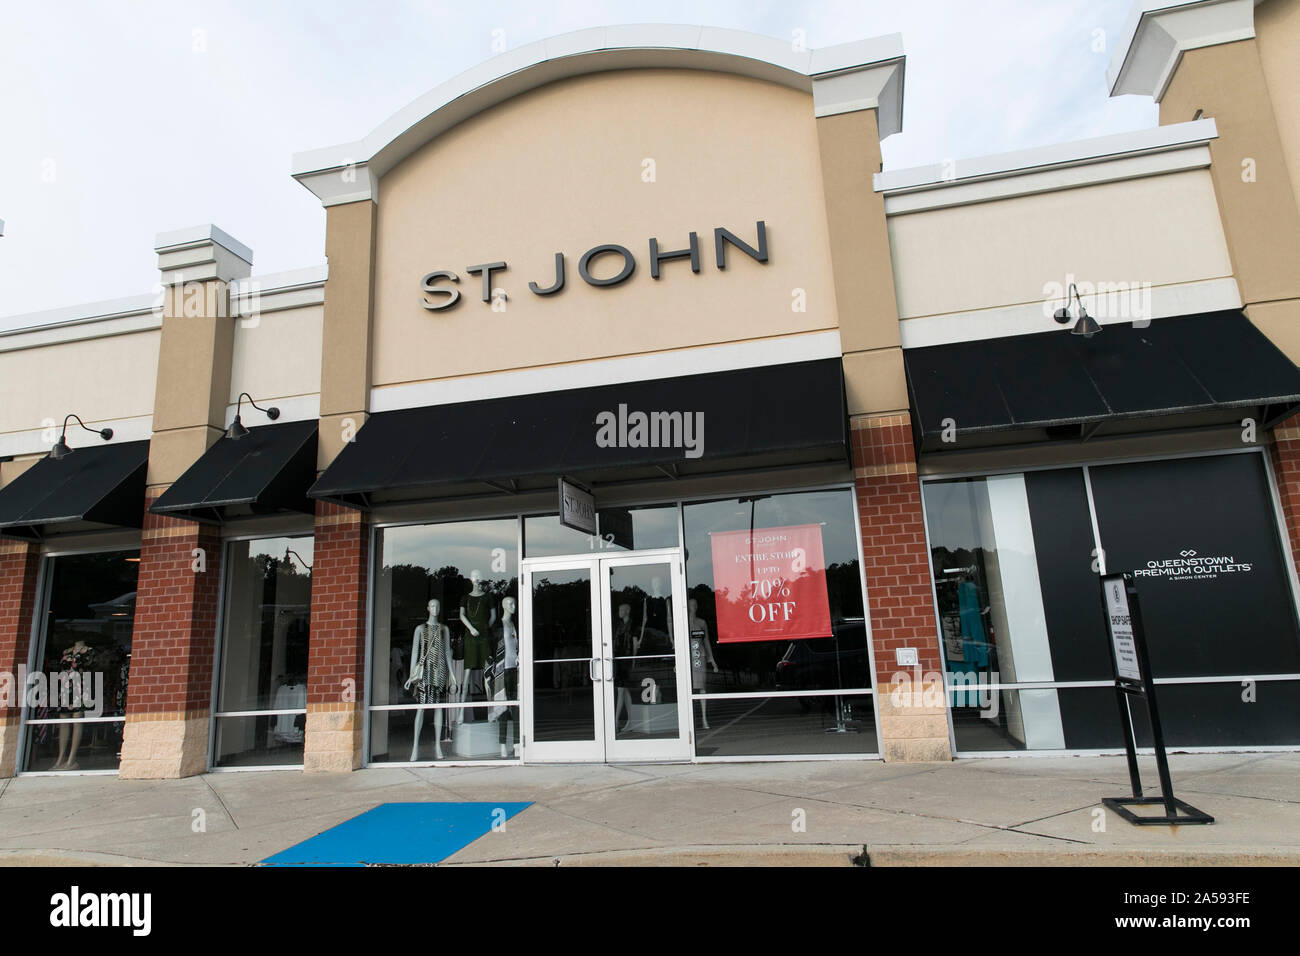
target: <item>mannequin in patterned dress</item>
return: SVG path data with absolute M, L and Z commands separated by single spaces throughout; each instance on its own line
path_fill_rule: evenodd
M 405 688 L 410 690 L 417 703 L 425 704 L 446 703 L 458 687 L 453 673 L 449 629 L 439 621 L 441 602 L 435 598 L 427 602 L 428 620 L 417 626 L 414 632 L 411 663 L 412 675 L 405 683 Z M 439 707 L 433 710 L 435 730 L 435 759 L 441 760 L 444 756 L 441 748 L 442 728 L 445 710 Z M 418 760 L 419 739 L 426 710 L 416 710 L 412 750 L 410 758 L 412 763 Z
M 60 660 L 63 672 L 76 675 L 73 695 L 76 699 L 61 701 L 58 713 L 61 718 L 80 717 L 86 710 L 80 697 L 79 689 L 82 681 L 88 681 L 91 675 L 93 651 L 83 640 L 79 639 L 64 651 Z M 80 768 L 76 758 L 82 736 L 82 723 L 58 724 L 58 757 L 51 770 L 75 770 Z

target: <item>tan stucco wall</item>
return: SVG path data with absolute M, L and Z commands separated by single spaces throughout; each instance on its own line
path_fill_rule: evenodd
M 822 117 L 817 120 L 828 232 L 830 237 L 848 408 L 850 415 L 899 411 L 909 407 L 893 278 L 892 258 L 883 197 L 874 190 L 873 175 L 882 168 L 876 111 L 862 110 Z
M 230 316 L 227 283 L 210 279 L 201 301 L 210 305 L 209 314 L 197 315 L 186 314 L 184 305 L 194 293 L 177 284 L 169 287 L 166 295 L 158 364 L 153 425 L 147 480 L 151 488 L 169 484 L 181 476 L 223 432 L 230 379 L 237 319 Z
M 312 306 L 268 313 L 258 317 L 256 324 L 235 321 L 231 378 L 228 401 L 234 404 L 241 392 L 247 392 L 257 401 L 312 394 L 320 391 L 323 306 Z
M 154 410 L 155 370 L 158 362 L 160 333 L 155 330 L 0 352 L 0 381 L 3 385 L 3 398 L 0 402 L 0 434 L 40 429 L 45 418 L 61 421 L 68 413 L 80 414 L 89 426 L 111 425 L 120 419 L 151 415 Z
M 1085 282 L 1149 282 L 1154 286 L 1229 276 L 1232 272 L 1209 171 L 1194 170 L 955 207 L 894 215 L 888 220 L 899 312 L 903 319 L 1042 302 L 1045 283 L 1064 283 L 1068 273 Z
M 0 488 L 5 486 L 33 466 L 45 455 L 37 454 L 23 457 L 17 457 L 9 461 L 0 461 Z
M 1185 52 L 1159 106 L 1161 124 L 1190 120 L 1198 113 L 1215 120 L 1219 136 L 1210 143 L 1213 179 L 1236 278 L 1245 304 L 1300 298 L 1300 218 L 1264 73 L 1255 40 L 1244 40 Z M 1243 162 L 1253 164 L 1253 177 L 1243 175 Z
M 517 97 L 452 129 L 388 173 L 379 188 L 373 377 L 374 386 L 835 328 L 836 316 L 817 132 L 810 95 L 746 78 L 702 72 L 633 70 L 591 75 L 559 82 Z M 593 289 L 578 277 L 578 259 L 588 248 L 605 242 L 626 245 L 637 258 L 636 273 L 621 286 Z M 732 248 L 725 273 L 716 270 L 712 229 L 724 226 L 752 244 L 759 219 L 768 225 L 770 261 L 762 266 Z M 451 310 L 431 312 L 421 307 L 420 279 L 439 268 L 459 273 L 461 302 Z M 691 230 L 699 234 L 701 271 L 693 275 L 685 259 L 665 262 L 660 281 L 650 278 L 648 240 L 657 237 L 663 250 L 684 248 Z M 505 259 L 510 269 L 493 277 L 510 295 L 505 312 L 495 312 L 480 299 L 481 277 L 467 273 L 465 266 Z M 564 292 L 541 298 L 527 290 L 529 279 L 549 286 L 556 252 L 565 252 L 568 281 Z M 807 311 L 792 311 L 792 292 L 806 290 Z M 643 159 L 654 160 L 656 182 L 643 182 Z M 613 265 L 597 262 L 593 271 L 607 277 Z
M 1300 201 L 1300 0 L 1268 0 L 1255 8 L 1254 19 L 1259 57 L 1274 110 L 1282 149 L 1293 191 Z

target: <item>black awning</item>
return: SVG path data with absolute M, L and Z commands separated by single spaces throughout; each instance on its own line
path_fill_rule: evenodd
M 88 528 L 106 526 L 140 528 L 143 524 L 144 500 L 149 441 L 75 447 L 72 454 L 58 460 L 48 457 L 41 459 L 0 490 L 0 535 L 25 539 L 40 539 L 51 525 L 64 526 L 59 530 L 76 530 L 79 523 Z
M 192 520 L 219 523 L 226 518 L 242 514 L 268 514 L 289 511 L 312 513 L 314 507 L 305 494 L 316 477 L 317 421 L 312 420 L 251 427 L 241 439 L 220 438 L 153 503 L 150 512 Z
M 1227 412 L 1258 408 L 1261 427 L 1291 413 L 1300 402 L 1300 370 L 1238 310 L 1156 319 L 1140 329 L 1129 323 L 1107 325 L 1092 340 L 1070 334 L 1066 329 L 1047 333 L 957 343 L 906 350 L 905 359 L 912 408 L 923 439 L 940 438 L 949 419 L 957 436 L 1045 428 L 1050 437 L 1079 437 L 1083 426 L 1137 419 L 1186 419 L 1190 416 L 1206 423 L 1230 420 Z
M 442 497 L 483 492 L 485 485 L 504 492 L 547 487 L 561 473 L 592 484 L 673 477 L 749 468 L 847 460 L 847 421 L 841 360 L 823 360 L 374 413 L 310 491 L 311 496 L 360 505 L 377 493 L 390 500 L 431 495 Z M 626 429 L 627 444 L 603 448 L 597 441 L 599 414 L 635 426 L 634 412 L 679 412 L 682 438 L 687 416 L 704 415 L 699 455 L 691 458 L 683 447 L 635 446 L 635 428 Z M 659 434 L 676 427 L 672 419 L 657 419 Z

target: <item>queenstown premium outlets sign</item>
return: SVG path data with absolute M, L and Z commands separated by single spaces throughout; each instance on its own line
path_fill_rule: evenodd
M 637 269 L 637 261 L 631 249 L 616 243 L 592 246 L 578 257 L 578 271 L 580 278 L 589 285 L 599 288 L 619 285 L 631 278 Z M 755 223 L 756 238 L 754 246 L 723 226 L 713 229 L 714 258 L 717 270 L 725 270 L 729 245 L 760 263 L 768 263 L 768 249 L 766 222 L 760 220 Z M 427 273 L 421 280 L 421 306 L 431 311 L 441 311 L 456 306 L 462 294 L 453 285 L 460 282 L 460 275 L 447 269 Z M 684 248 L 665 250 L 654 236 L 648 240 L 648 255 L 651 279 L 660 280 L 663 263 L 675 260 L 688 260 L 692 273 L 699 273 L 701 269 L 700 241 L 697 233 L 692 231 Z M 529 280 L 528 288 L 535 295 L 545 297 L 561 292 L 567 282 L 567 264 L 564 252 L 555 252 L 553 274 L 544 285 Z M 481 277 L 481 298 L 484 303 L 492 303 L 494 294 L 493 275 L 508 270 L 508 262 L 503 260 L 467 266 L 464 272 Z M 601 258 L 616 265 L 618 271 L 604 279 L 593 275 L 592 264 Z

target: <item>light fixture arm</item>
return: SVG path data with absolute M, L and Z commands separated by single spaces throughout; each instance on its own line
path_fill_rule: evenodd
M 264 408 L 256 404 L 249 393 L 243 391 L 240 395 L 237 401 L 236 419 L 239 418 L 242 402 L 246 397 L 254 409 L 264 412 L 272 420 L 277 419 L 280 413 L 278 408 L 271 406 Z
M 1069 304 L 1069 297 L 1071 293 L 1075 301 L 1078 305 L 1082 316 L 1087 316 L 1086 308 L 1082 302 L 1077 286 L 1074 282 L 1070 282 L 1069 289 L 1067 295 L 1067 309 Z
M 234 440 L 244 437 L 249 431 L 242 425 L 241 416 L 242 402 L 246 397 L 253 408 L 264 413 L 272 421 L 278 419 L 281 410 L 274 406 L 263 407 L 256 404 L 249 393 L 243 391 L 238 398 L 236 413 L 227 435 Z
M 102 439 L 106 441 L 110 440 L 114 433 L 112 428 L 93 429 L 88 426 L 75 414 L 70 413 L 65 417 L 59 438 L 47 456 L 55 461 L 63 459 L 74 451 L 66 444 L 66 433 L 69 420 L 75 419 L 80 427 L 89 432 L 99 434 Z
M 302 565 L 309 573 L 312 571 L 312 566 L 303 560 L 302 556 L 292 549 L 286 547 L 286 562 L 290 556 L 297 559 L 298 563 Z
M 1075 283 L 1070 281 L 1064 306 L 1054 311 L 1053 317 L 1059 324 L 1068 324 L 1071 320 L 1070 303 L 1071 295 L 1078 306 L 1080 315 L 1071 333 L 1089 339 L 1102 329 L 1098 324 L 1087 312 Z

